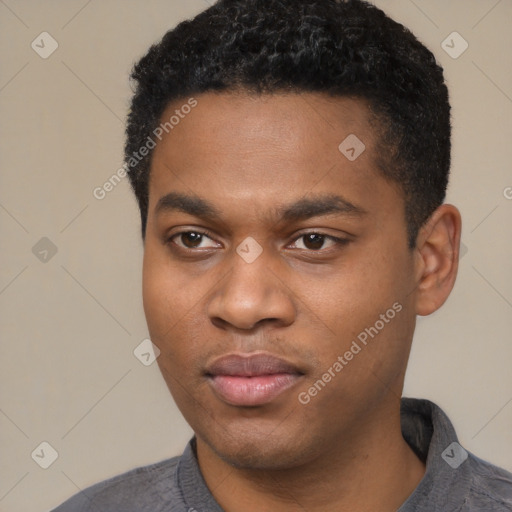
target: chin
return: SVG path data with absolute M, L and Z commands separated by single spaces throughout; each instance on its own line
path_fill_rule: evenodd
M 222 447 L 216 450 L 217 455 L 230 465 L 238 469 L 253 470 L 280 470 L 289 469 L 298 465 L 300 457 L 291 448 L 285 449 L 278 447 L 272 447 L 264 446 L 260 444 L 254 445 L 243 444 L 240 449 L 236 451 L 231 447 Z
M 250 426 L 243 429 L 233 424 L 230 428 L 208 432 L 202 439 L 216 455 L 230 465 L 238 469 L 255 470 L 281 470 L 299 466 L 311 459 L 315 451 L 315 443 L 313 443 L 304 436 L 304 429 L 300 429 L 295 432 L 277 428 L 274 424 L 272 429 L 262 426 L 260 430 L 257 425 Z

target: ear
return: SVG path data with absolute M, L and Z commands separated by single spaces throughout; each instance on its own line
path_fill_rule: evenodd
M 459 210 L 454 205 L 444 204 L 436 209 L 426 223 L 419 231 L 415 250 L 416 256 L 415 268 L 416 278 L 416 313 L 423 316 L 431 314 L 442 306 L 447 299 L 454 285 L 458 268 L 461 228 L 461 216 Z

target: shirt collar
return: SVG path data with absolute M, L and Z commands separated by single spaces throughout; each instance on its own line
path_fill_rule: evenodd
M 426 463 L 426 473 L 414 491 L 398 510 L 400 512 L 441 511 L 445 512 L 458 511 L 463 504 L 470 487 L 470 467 L 466 461 L 468 454 L 460 445 L 452 424 L 444 412 L 435 404 L 427 400 L 421 400 L 409 398 L 402 398 L 401 405 L 401 424 L 403 437 L 422 461 Z

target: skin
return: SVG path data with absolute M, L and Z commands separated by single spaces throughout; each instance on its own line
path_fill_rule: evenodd
M 399 412 L 401 392 L 417 315 L 427 315 L 438 309 L 448 297 L 456 278 L 461 226 L 460 214 L 453 205 L 440 205 L 419 233 L 415 250 L 408 249 L 402 191 L 380 175 L 375 162 L 377 134 L 371 124 L 368 106 L 360 100 L 332 98 L 317 93 L 262 95 L 227 92 L 199 94 L 197 107 L 158 143 L 152 158 L 143 276 L 144 307 L 152 341 L 160 348 L 159 367 L 176 403 L 197 436 L 197 456 L 206 484 L 225 511 L 396 511 L 420 482 L 426 469 L 401 436 Z M 213 392 L 204 375 L 205 366 L 223 354 L 267 351 L 294 363 L 303 373 L 297 384 L 269 403 L 258 407 L 239 407 L 224 402 Z M 349 348 L 359 333 L 371 326 L 397 302 L 403 307 L 333 379 L 305 405 L 298 400 Z M 278 210 L 304 198 L 316 200 L 335 193 L 365 212 L 361 214 L 336 212 L 290 220 L 280 218 Z M 170 192 L 198 196 L 218 209 L 219 219 L 156 206 Z M 349 134 L 355 134 L 367 147 L 352 163 L 337 148 Z M 263 250 L 256 260 L 248 264 L 235 250 L 248 236 L 256 240 Z M 171 104 L 161 118 L 165 120 L 186 101 Z M 312 243 L 304 234 L 323 234 Z M 209 234 L 201 238 L 189 233 L 206 230 Z M 338 245 L 329 236 L 349 240 Z

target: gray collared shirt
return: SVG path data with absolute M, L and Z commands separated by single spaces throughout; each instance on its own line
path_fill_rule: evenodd
M 426 472 L 416 489 L 396 512 L 495 512 L 512 511 L 512 474 L 488 463 L 468 452 L 458 444 L 457 437 L 450 421 L 438 406 L 427 400 L 402 398 L 401 415 L 402 434 L 415 453 L 426 463 Z M 52 512 L 224 512 L 208 489 L 199 469 L 195 453 L 195 438 L 192 438 L 182 455 L 151 465 L 135 469 L 97 484 L 79 493 L 58 507 Z

